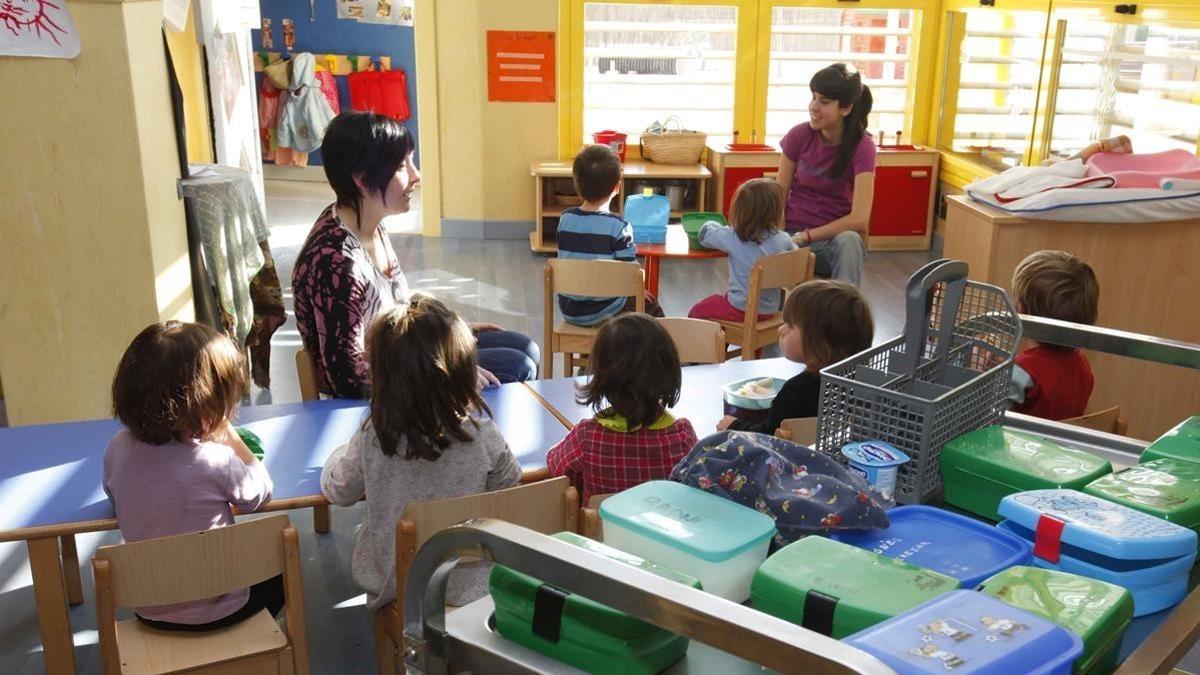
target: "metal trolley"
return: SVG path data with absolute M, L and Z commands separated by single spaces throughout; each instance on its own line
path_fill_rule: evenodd
M 444 601 L 448 575 L 459 556 L 479 556 L 530 574 L 570 592 L 580 592 L 637 618 L 687 636 L 692 640 L 687 655 L 665 673 L 709 674 L 780 673 L 885 675 L 895 672 L 878 660 L 843 643 L 746 607 L 595 555 L 555 539 L 499 520 L 481 519 L 462 524 L 433 536 L 419 551 L 407 577 L 405 600 L 405 660 L 409 673 L 575 673 L 579 671 L 502 638 L 492 630 L 490 597 L 446 614 Z M 1123 660 L 1115 675 L 1168 674 L 1200 637 L 1200 590 L 1195 590 L 1174 609 L 1135 620 L 1127 632 L 1141 644 Z M 1128 333 L 1021 316 L 1026 336 L 1041 341 L 1075 346 L 1200 370 L 1200 346 Z M 1134 464 L 1147 442 L 1015 414 L 1007 414 L 1005 424 L 1049 436 L 1107 458 L 1118 465 Z

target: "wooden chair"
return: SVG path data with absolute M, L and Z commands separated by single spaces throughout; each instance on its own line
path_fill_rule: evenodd
M 547 262 L 544 272 L 544 328 L 542 378 L 547 379 L 553 378 L 553 355 L 557 352 L 564 353 L 564 366 L 567 376 L 573 374 L 576 354 L 589 354 L 599 327 L 584 327 L 564 322 L 554 325 L 554 313 L 557 293 L 564 293 L 586 296 L 611 297 L 635 297 L 637 312 L 645 312 L 645 275 L 641 267 L 635 262 L 603 260 L 552 259 Z
M 300 349 L 295 356 L 295 361 L 301 396 L 302 401 L 315 401 L 320 399 L 320 393 L 316 375 L 314 362 L 312 357 L 305 349 Z
M 101 547 L 92 559 L 95 581 L 100 652 L 105 673 L 173 673 L 182 672 L 212 674 L 276 673 L 306 675 L 309 671 L 305 614 L 298 535 L 286 515 L 275 515 L 203 532 Z M 135 618 L 118 622 L 114 615 L 118 608 L 141 607 L 205 599 L 252 585 L 283 574 L 286 597 L 286 633 L 266 610 L 230 627 L 200 633 L 160 631 L 148 627 Z
M 750 272 L 744 322 L 719 321 L 726 334 L 727 342 L 731 345 L 740 345 L 740 349 L 729 351 L 727 357 L 740 355 L 744 361 L 755 359 L 760 348 L 777 342 L 779 326 L 782 322 L 782 313 L 778 312 L 762 322 L 758 320 L 757 308 L 762 290 L 776 288 L 789 289 L 812 278 L 815 261 L 815 257 L 806 247 L 792 251 L 764 256 L 757 259 Z
M 817 417 L 791 418 L 782 420 L 780 427 L 775 432 L 775 436 L 792 441 L 802 445 L 811 446 L 816 443 L 817 431 Z
M 1061 420 L 1062 423 L 1079 426 L 1090 429 L 1120 435 L 1126 435 L 1128 424 L 1128 419 L 1120 415 L 1120 406 L 1114 406 L 1110 408 L 1076 417 Z
M 613 495 L 609 494 L 591 495 L 586 506 L 580 509 L 578 522 L 579 526 L 579 534 L 597 541 L 603 541 L 602 524 L 599 513 L 599 505 L 606 499 Z
M 497 518 L 547 534 L 563 531 L 576 531 L 579 508 L 578 495 L 565 476 L 497 491 L 451 499 L 407 504 L 402 518 L 397 523 L 396 546 L 396 600 L 375 612 L 374 621 L 378 673 L 382 674 L 404 673 L 402 654 L 404 627 L 403 605 L 407 574 L 418 549 L 434 534 L 471 518 L 484 517 Z
M 306 350 L 300 349 L 295 356 L 295 363 L 302 401 L 315 401 L 320 400 L 320 393 L 313 358 Z M 314 531 L 318 533 L 328 533 L 331 528 L 331 517 L 330 504 L 316 505 L 312 510 Z
M 708 320 L 676 317 L 657 318 L 657 320 L 671 336 L 678 350 L 681 363 L 701 363 L 705 364 L 720 363 L 725 360 L 726 342 L 725 332 L 717 322 Z

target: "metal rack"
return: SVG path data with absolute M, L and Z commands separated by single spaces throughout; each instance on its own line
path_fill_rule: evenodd
M 433 536 L 419 551 L 409 573 L 405 593 L 405 660 L 410 673 L 575 673 L 570 667 L 501 638 L 491 627 L 492 604 L 489 597 L 445 615 L 445 594 L 448 575 L 459 556 L 479 556 L 538 576 L 543 581 L 569 591 L 602 598 L 610 607 L 693 639 L 686 657 L 665 673 L 709 674 L 763 673 L 764 668 L 783 673 L 855 673 L 881 675 L 895 672 L 874 658 L 843 643 L 757 611 L 601 557 L 561 541 L 499 520 L 481 519 L 462 524 Z M 1023 332 L 1028 338 L 1200 370 L 1200 346 L 1114 330 L 1021 316 Z M 1115 675 L 1168 674 L 1200 637 L 1200 590 L 1195 590 L 1167 616 L 1141 617 L 1129 629 L 1150 633 L 1117 669 Z M 1118 465 L 1136 464 L 1146 442 L 1008 412 L 1004 424 L 1048 436 L 1103 456 Z

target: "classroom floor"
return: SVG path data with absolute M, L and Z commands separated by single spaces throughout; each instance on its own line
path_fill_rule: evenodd
M 527 242 L 502 240 L 426 239 L 418 235 L 420 219 L 415 212 L 393 218 L 386 224 L 411 286 L 438 294 L 470 321 L 491 321 L 541 340 L 543 309 L 541 271 L 546 258 L 530 254 Z M 348 574 L 356 527 L 361 520 L 364 506 L 333 509 L 332 533 L 314 536 L 310 510 L 289 512 L 300 533 L 313 673 L 374 673 L 373 638 L 364 597 Z M 24 544 L 0 544 L 0 673 L 23 675 L 43 674 L 37 620 Z M 267 181 L 267 212 L 272 231 L 271 243 L 290 313 L 292 261 L 317 215 L 333 198 L 325 184 Z M 903 321 L 903 286 L 909 274 L 930 258 L 928 253 L 874 253 L 869 256 L 863 287 L 875 313 L 877 342 L 900 333 Z M 667 261 L 662 266 L 660 299 L 668 315 L 685 315 L 692 302 L 727 287 L 727 269 L 725 260 Z M 290 318 L 273 339 L 271 390 L 254 389 L 251 404 L 294 402 L 300 400 L 293 359 L 301 341 Z M 80 673 L 100 673 L 94 602 L 89 601 L 70 610 Z M 77 544 L 83 572 L 85 598 L 93 596 L 88 561 L 96 547 L 120 541 L 116 531 L 78 535 Z M 1184 663 L 1200 661 L 1194 653 Z

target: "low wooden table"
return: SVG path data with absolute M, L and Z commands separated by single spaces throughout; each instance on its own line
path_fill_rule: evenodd
M 723 251 L 710 249 L 690 249 L 686 235 L 683 231 L 681 225 L 669 225 L 665 244 L 637 244 L 638 257 L 645 257 L 644 266 L 646 273 L 646 290 L 657 297 L 659 288 L 660 262 L 662 258 L 696 259 L 706 259 L 726 257 L 727 253 Z

